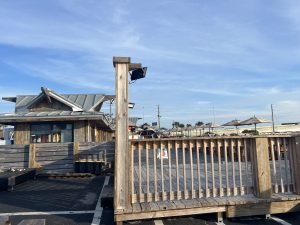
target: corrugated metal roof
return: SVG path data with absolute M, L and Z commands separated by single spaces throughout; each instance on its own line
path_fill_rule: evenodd
M 10 113 L 0 114 L 0 118 L 15 117 L 39 117 L 58 116 L 89 116 L 87 115 L 95 116 L 100 115 L 98 116 L 103 116 L 104 114 L 100 112 L 82 112 L 64 111 L 49 111 L 47 112 L 28 112 L 14 113 Z
M 0 123 L 10 124 L 18 122 L 22 122 L 24 120 L 29 120 L 34 122 L 36 118 L 37 121 L 41 119 L 44 121 L 50 121 L 54 119 L 56 120 L 54 121 L 60 120 L 64 121 L 69 120 L 79 120 L 85 117 L 89 119 L 89 120 L 93 120 L 102 121 L 108 127 L 113 130 L 114 129 L 114 125 L 111 118 L 106 116 L 104 113 L 98 112 L 88 112 L 68 111 L 51 111 L 47 112 L 28 112 L 14 113 L 10 113 L 0 114 Z
M 72 103 L 73 103 L 84 109 L 84 111 L 87 111 L 91 109 L 95 104 L 100 103 L 106 100 L 106 95 L 100 94 L 62 94 L 61 96 L 63 97 Z M 15 112 L 24 112 L 28 111 L 26 106 L 38 95 L 19 95 L 15 97 L 17 98 L 16 103 Z

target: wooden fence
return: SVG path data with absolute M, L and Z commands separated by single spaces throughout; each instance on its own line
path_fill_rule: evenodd
M 132 159 L 130 180 L 131 188 L 131 203 L 140 202 L 149 202 L 162 200 L 189 199 L 207 197 L 240 196 L 253 193 L 254 178 L 253 175 L 254 166 L 256 166 L 254 153 L 255 138 L 215 138 L 213 139 L 190 139 L 174 140 L 170 139 L 166 140 L 147 140 L 131 141 L 131 161 Z M 272 189 L 274 193 L 279 193 L 292 192 L 294 189 L 294 183 L 291 163 L 291 149 L 293 145 L 291 138 L 283 137 L 276 137 L 272 138 L 268 138 L 269 159 L 264 163 L 270 163 L 270 170 L 272 181 Z
M 120 222 L 125 220 L 149 218 L 172 215 L 188 215 L 187 210 L 174 213 L 174 208 L 180 208 L 199 207 L 191 212 L 203 213 L 208 212 L 206 207 L 201 212 L 201 203 L 213 201 L 216 212 L 230 210 L 228 216 L 239 216 L 244 214 L 236 208 L 228 210 L 230 204 L 245 204 L 245 198 L 255 202 L 262 198 L 272 203 L 277 193 L 283 200 L 285 195 L 300 194 L 300 137 L 278 135 L 265 137 L 256 136 L 234 137 L 184 138 L 130 140 L 127 152 L 127 158 L 124 175 L 127 179 L 125 189 L 125 198 L 126 204 L 123 212 L 115 211 L 116 221 Z M 260 212 L 246 211 L 251 214 L 259 214 L 266 211 L 265 209 Z M 276 213 L 285 211 L 286 207 L 281 211 L 277 209 Z M 219 208 L 221 204 L 226 208 Z M 209 212 L 213 212 L 211 207 Z
M 74 162 L 80 161 L 89 162 L 95 162 L 112 163 L 114 159 L 114 142 L 88 143 L 80 143 L 77 142 L 73 143 L 45 143 L 41 144 L 19 145 L 6 145 L 0 146 L 0 169 L 6 169 L 13 168 L 17 169 L 30 168 L 42 168 L 44 172 L 57 172 L 61 173 L 70 172 L 74 172 Z
M 29 168 L 29 145 L 0 145 L 0 169 L 16 168 L 17 169 Z

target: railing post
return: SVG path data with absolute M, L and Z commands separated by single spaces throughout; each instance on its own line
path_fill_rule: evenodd
M 266 138 L 262 138 L 258 137 L 254 139 L 253 151 L 253 155 L 252 153 L 253 159 L 253 164 L 254 186 L 254 192 L 257 197 L 266 199 L 271 198 L 272 194 L 272 187 L 270 171 L 269 158 L 268 139 Z
M 299 195 L 300 193 L 300 137 L 298 136 L 299 137 L 294 137 L 292 141 L 291 155 L 291 157 L 292 161 L 290 163 L 294 177 L 294 193 Z
M 116 74 L 116 128 L 115 135 L 116 139 L 115 154 L 115 169 L 114 198 L 114 206 L 115 212 L 120 212 L 124 211 L 125 207 L 129 200 L 128 197 L 128 182 L 129 184 L 128 175 L 126 169 L 126 164 L 128 161 L 128 154 L 126 154 L 128 146 L 128 76 L 130 60 L 130 57 L 113 57 L 113 63 L 115 68 Z
M 29 147 L 29 155 L 28 168 L 35 168 L 37 167 L 36 158 L 36 145 L 34 144 L 30 144 Z

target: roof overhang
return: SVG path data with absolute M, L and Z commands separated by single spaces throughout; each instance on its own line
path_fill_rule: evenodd
M 15 97 L 2 97 L 2 101 L 3 100 L 16 103 L 16 99 L 18 98 Z

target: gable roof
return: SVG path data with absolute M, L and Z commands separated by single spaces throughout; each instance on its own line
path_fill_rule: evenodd
M 3 100 L 11 101 L 16 103 L 15 108 L 15 112 L 27 112 L 29 107 L 35 103 L 41 98 L 45 97 L 48 98 L 49 96 L 57 100 L 70 107 L 75 111 L 89 111 L 93 112 L 94 111 L 99 110 L 104 101 L 112 100 L 116 97 L 114 95 L 94 94 L 59 94 L 47 88 L 42 88 L 42 92 L 38 95 L 18 95 L 14 98 L 10 97 L 3 98 Z
M 76 112 L 83 111 L 84 111 L 83 108 L 65 98 L 61 95 L 60 95 L 49 89 L 43 87 L 41 88 L 42 92 L 28 103 L 26 106 L 27 109 L 34 105 L 35 104 L 40 101 L 44 98 L 46 98 L 49 103 L 52 103 L 51 97 L 55 99 L 63 104 L 68 106 L 73 109 L 71 110 Z

